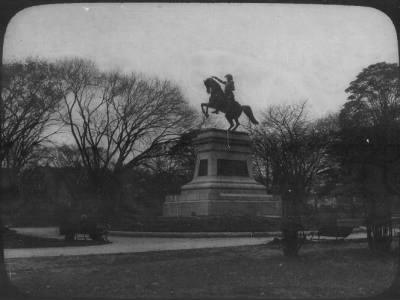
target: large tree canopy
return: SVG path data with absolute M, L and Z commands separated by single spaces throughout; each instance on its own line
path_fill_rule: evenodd
M 340 113 L 340 124 L 341 128 L 337 145 L 337 152 L 342 158 L 342 167 L 352 170 L 343 189 L 347 194 L 354 195 L 358 194 L 363 197 L 367 205 L 367 229 L 369 245 L 371 248 L 378 247 L 388 249 L 391 242 L 391 221 L 392 197 L 398 193 L 398 189 L 394 174 L 398 173 L 399 155 L 400 101 L 399 65 L 380 62 L 369 66 L 361 71 L 345 91 L 349 94 L 348 99 Z
M 340 114 L 340 119 L 343 127 L 367 127 L 379 125 L 383 125 L 387 126 L 393 122 L 400 120 L 400 93 L 399 68 L 397 64 L 389 64 L 384 62 L 380 62 L 369 66 L 357 75 L 356 79 L 350 83 L 349 87 L 345 90 L 349 95 L 347 100 Z

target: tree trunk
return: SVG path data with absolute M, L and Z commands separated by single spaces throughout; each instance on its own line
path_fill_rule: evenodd
M 99 202 L 98 204 L 99 206 L 98 214 L 96 217 L 98 221 L 108 225 L 118 211 L 120 206 L 122 189 L 121 178 L 120 179 L 121 174 L 117 173 L 113 173 L 111 174 L 101 174 L 95 184 L 96 197 Z
M 367 218 L 367 235 L 368 245 L 370 249 L 377 250 L 386 251 L 390 250 L 392 241 L 392 227 L 391 216 L 383 217 L 377 217 L 372 215 Z
M 8 275 L 5 262 L 4 249 L 4 228 L 2 220 L 1 211 L 0 209 L 0 296 L 9 296 L 9 295 L 11 288 L 11 284 Z
M 297 257 L 300 248 L 302 244 L 299 235 L 299 231 L 302 230 L 301 220 L 299 210 L 299 204 L 303 200 L 302 195 L 303 195 L 302 191 L 294 190 L 287 188 L 282 194 L 283 209 L 282 216 L 282 242 L 284 255 L 288 257 Z
M 26 297 L 25 293 L 21 292 L 15 287 L 12 284 L 7 271 L 5 260 L 5 252 L 4 254 L 5 245 L 4 241 L 5 237 L 5 230 L 3 222 L 3 218 L 2 205 L 4 204 L 5 198 L 9 198 L 6 195 L 9 191 L 16 187 L 14 173 L 10 173 L 6 180 L 5 173 L 0 172 L 0 298 L 8 299 L 11 298 L 21 298 Z
M 299 229 L 301 229 L 301 225 L 298 222 L 291 220 L 288 219 L 284 221 L 282 228 L 282 237 L 283 251 L 285 256 L 288 257 L 297 257 L 301 246 L 301 242 L 299 238 Z
M 4 253 L 4 247 L 3 230 L 4 232 L 3 226 L 4 225 L 0 224 L 1 228 L 0 226 L 0 287 L 2 288 L 9 282 L 6 269 Z
M 368 184 L 370 187 L 369 197 L 370 205 L 368 215 L 366 222 L 367 226 L 367 235 L 368 245 L 370 249 L 386 251 L 390 250 L 392 241 L 391 199 L 391 195 L 387 188 L 388 177 L 386 164 L 378 166 L 371 166 L 369 169 Z
M 2 213 L 2 207 L 1 205 L 5 202 L 1 203 L 2 199 L 4 201 L 5 196 L 7 189 L 11 187 L 10 181 L 5 178 L 5 173 L 0 172 L 0 296 L 8 296 L 11 288 L 10 280 L 8 276 L 5 262 L 4 247 L 5 247 L 4 242 L 4 229 Z

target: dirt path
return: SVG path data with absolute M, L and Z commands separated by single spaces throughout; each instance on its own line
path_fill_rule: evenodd
M 258 245 L 266 243 L 272 240 L 272 237 L 239 237 L 207 238 L 190 238 L 144 237 L 124 237 L 110 236 L 109 239 L 112 243 L 111 244 L 75 247 L 20 249 L 5 249 L 5 258 L 13 258 L 39 257 L 54 256 L 69 256 L 82 255 L 127 253 L 144 252 L 191 249 L 212 248 L 252 245 Z M 59 238 L 56 228 L 23 228 L 16 231 L 23 234 L 29 234 L 42 237 L 46 237 Z
M 132 253 L 174 250 L 213 248 L 243 246 L 265 244 L 273 239 L 273 237 L 206 237 L 202 238 L 174 237 L 132 237 L 110 236 L 111 244 L 87 246 L 71 247 L 20 249 L 5 249 L 5 258 L 13 258 L 39 257 L 54 256 L 72 256 L 81 255 L 104 254 Z M 40 237 L 55 238 L 62 238 L 58 233 L 58 229 L 54 227 L 47 227 L 43 228 L 16 228 L 18 233 L 32 235 Z M 347 239 L 359 239 L 365 238 L 365 233 L 355 233 L 350 235 Z

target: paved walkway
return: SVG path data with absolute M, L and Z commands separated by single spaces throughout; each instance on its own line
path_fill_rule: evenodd
M 250 245 L 257 245 L 267 243 L 273 239 L 274 234 L 268 237 L 239 237 L 234 235 L 227 237 L 170 237 L 153 237 L 121 236 L 109 235 L 110 244 L 88 246 L 66 247 L 43 248 L 23 249 L 5 249 L 5 258 L 22 258 L 33 257 L 56 256 L 90 255 L 97 254 L 111 254 L 175 250 L 208 248 L 227 247 Z M 14 228 L 18 233 L 42 237 L 55 238 L 62 239 L 63 237 L 58 234 L 58 229 L 53 227 L 48 227 L 44 228 Z M 366 238 L 366 232 L 355 232 L 345 239 L 361 239 Z M 336 239 L 334 238 L 322 238 L 325 239 Z
M 5 255 L 6 259 L 13 258 L 39 257 L 48 256 L 60 256 L 83 255 L 128 253 L 157 251 L 189 249 L 212 248 L 262 244 L 272 240 L 272 237 L 227 237 L 203 238 L 145 237 L 127 237 L 109 236 L 110 244 L 89 246 L 69 247 L 40 248 L 26 249 L 5 249 Z M 16 230 L 20 233 L 43 237 L 60 238 L 56 228 L 17 228 Z

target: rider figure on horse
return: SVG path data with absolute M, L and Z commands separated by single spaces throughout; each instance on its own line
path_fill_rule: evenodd
M 230 74 L 228 74 L 223 77 L 225 77 L 227 81 L 224 81 L 215 76 L 212 76 L 212 78 L 225 85 L 224 94 L 225 94 L 225 98 L 227 101 L 227 103 L 229 106 L 235 102 L 235 100 L 233 92 L 235 89 L 233 78 L 234 77 Z M 212 113 L 218 114 L 219 110 L 217 109 Z

